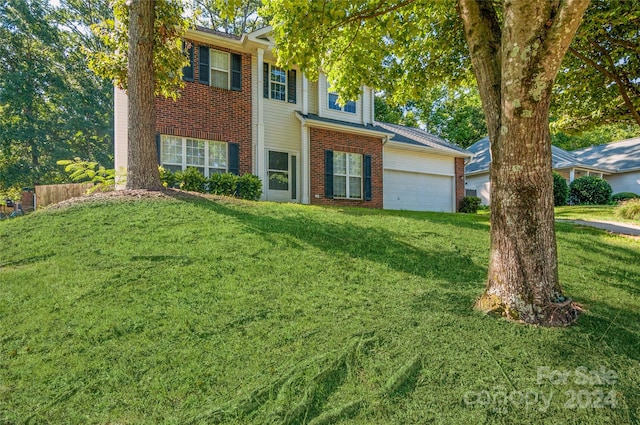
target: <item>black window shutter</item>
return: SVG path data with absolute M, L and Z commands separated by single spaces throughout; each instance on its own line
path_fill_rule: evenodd
M 290 70 L 287 72 L 288 94 L 288 102 L 291 103 L 296 103 L 296 90 L 297 86 L 296 75 L 296 70 Z
M 264 98 L 268 98 L 270 97 L 269 90 L 270 86 L 269 69 L 269 64 L 264 62 L 263 67 L 263 96 Z
M 194 61 L 193 44 L 191 47 L 187 47 L 187 45 L 183 40 L 183 50 L 188 49 L 187 54 L 189 58 L 189 65 L 184 67 L 183 68 L 183 80 L 188 81 L 194 81 L 194 71 L 193 67 L 194 65 Z
M 228 143 L 228 172 L 235 175 L 239 175 L 239 143 Z
M 200 83 L 209 85 L 210 78 L 209 55 L 209 48 L 204 46 L 199 46 L 199 76 L 198 80 Z
M 160 133 L 156 133 L 156 143 L 157 157 L 158 165 L 161 165 L 161 137 Z
M 231 54 L 231 90 L 240 91 L 242 90 L 242 56 L 238 54 Z
M 372 180 L 371 176 L 372 172 L 372 159 L 371 155 L 364 155 L 364 197 L 365 201 L 372 201 Z
M 333 150 L 325 150 L 325 197 L 329 199 L 333 199 Z

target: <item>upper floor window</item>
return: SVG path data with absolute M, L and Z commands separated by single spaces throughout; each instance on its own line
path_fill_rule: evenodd
M 270 98 L 284 101 L 286 98 L 286 75 L 283 69 L 278 67 L 272 66 L 270 72 Z
M 329 109 L 353 113 L 356 113 L 356 101 L 349 101 L 343 106 L 338 105 L 338 94 L 329 91 L 328 96 L 328 105 Z
M 242 89 L 242 56 L 238 54 L 224 52 L 203 46 L 198 46 L 198 67 L 199 73 L 198 80 L 200 83 L 223 89 L 229 89 L 239 91 Z M 193 62 L 193 55 L 190 55 L 191 65 Z M 187 72 L 182 72 L 187 76 Z
M 160 153 L 161 165 L 166 169 L 174 172 L 184 170 L 190 167 L 196 168 L 207 177 L 217 173 L 221 173 L 232 172 L 237 174 L 238 151 L 237 144 L 223 142 L 164 135 L 161 136 Z
M 230 74 L 229 70 L 230 66 L 229 59 L 229 53 L 219 51 L 215 50 L 211 50 L 211 85 L 218 88 L 227 89 L 229 88 L 230 78 Z
M 264 63 L 263 68 L 263 98 L 285 101 L 291 103 L 296 103 L 296 91 L 297 85 L 296 74 L 296 70 L 285 70 L 272 64 Z

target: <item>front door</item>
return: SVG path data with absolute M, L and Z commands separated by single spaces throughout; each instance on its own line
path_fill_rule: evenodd
M 286 151 L 267 150 L 267 161 L 266 196 L 267 200 L 283 202 L 298 202 L 297 186 L 297 155 Z

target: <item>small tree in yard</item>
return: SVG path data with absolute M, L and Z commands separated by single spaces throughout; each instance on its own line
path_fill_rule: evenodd
M 511 319 L 542 325 L 564 325 L 575 321 L 579 308 L 563 295 L 559 282 L 554 220 L 549 110 L 552 88 L 563 58 L 590 0 L 505 0 L 501 1 L 469 0 L 423 2 L 411 0 L 375 2 L 367 0 L 339 0 L 328 2 L 298 2 L 287 0 L 271 0 L 262 13 L 271 17 L 279 60 L 283 66 L 299 65 L 310 78 L 315 79 L 321 68 L 343 100 L 356 98 L 363 84 L 383 89 L 400 97 L 420 97 L 421 87 L 463 80 L 471 64 L 478 84 L 491 145 L 491 254 L 486 289 L 475 305 L 483 311 L 498 312 Z

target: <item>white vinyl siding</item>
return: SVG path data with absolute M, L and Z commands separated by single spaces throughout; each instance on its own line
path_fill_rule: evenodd
M 476 196 L 480 198 L 483 205 L 489 205 L 490 201 L 490 177 L 488 172 L 469 176 L 465 176 L 465 189 L 476 190 Z
M 117 184 L 121 184 L 124 182 L 121 176 L 126 175 L 128 152 L 128 100 L 126 92 L 116 87 L 114 89 L 114 165 L 117 175 Z
M 318 114 L 318 83 L 316 82 L 309 81 L 308 86 L 308 112 L 312 114 Z
M 455 175 L 455 161 L 453 157 L 437 155 L 416 151 L 411 151 L 397 147 L 384 146 L 384 168 L 389 169 L 415 172 L 420 173 L 426 173 L 451 176 Z
M 294 113 L 300 109 L 300 105 L 295 103 L 276 101 L 264 98 L 262 114 L 264 126 L 264 147 L 275 150 L 293 152 L 297 152 L 301 151 L 301 124 Z M 301 78 L 297 78 L 296 85 L 296 89 L 298 93 L 302 93 Z
M 612 186 L 613 193 L 626 192 L 632 192 L 640 195 L 640 171 L 633 172 L 621 173 L 605 176 L 605 180 Z

